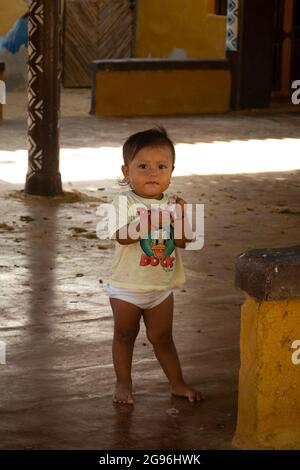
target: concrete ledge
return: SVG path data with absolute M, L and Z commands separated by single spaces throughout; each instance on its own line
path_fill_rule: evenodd
M 236 286 L 240 288 L 259 302 L 266 300 L 282 300 L 292 298 L 300 298 L 300 245 L 286 248 L 252 250 L 241 254 L 237 259 L 236 266 Z
M 91 63 L 91 68 L 95 71 L 114 71 L 161 70 L 197 70 L 201 69 L 220 70 L 229 70 L 229 63 L 227 59 L 184 59 L 178 60 L 154 58 L 145 59 L 143 58 L 131 58 L 129 59 L 124 59 L 96 60 Z
M 225 112 L 229 110 L 229 102 L 231 82 L 231 78 L 227 59 L 216 60 L 210 59 L 194 59 L 180 60 L 158 59 L 118 59 L 93 61 L 91 65 L 93 72 L 93 82 L 91 114 L 102 116 L 177 115 Z

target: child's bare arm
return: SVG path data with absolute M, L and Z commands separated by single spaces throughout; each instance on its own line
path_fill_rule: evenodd
M 186 237 L 184 233 L 183 233 L 181 237 L 182 238 L 174 238 L 174 245 L 180 248 L 185 248 L 187 243 L 191 242 L 194 239 Z M 191 228 L 187 220 L 185 223 L 185 219 L 183 216 L 182 221 L 182 226 L 183 228 L 186 223 L 187 230 L 189 234 L 191 230 Z
M 144 224 L 140 224 L 140 221 L 134 221 L 122 227 L 116 231 L 116 240 L 122 245 L 129 245 L 137 242 L 142 238 L 147 238 L 150 231 L 156 228 L 161 227 L 167 224 L 168 226 L 168 219 L 164 219 L 161 211 L 159 217 L 155 222 L 151 218 L 151 216 L 149 216 L 147 225 L 145 218 L 143 220 Z M 181 198 L 177 198 L 177 203 L 182 206 L 181 222 L 177 219 L 182 225 L 182 233 L 180 238 L 174 239 L 174 245 L 181 248 L 185 248 L 186 244 L 193 239 L 189 237 L 190 233 L 192 237 L 192 230 L 184 212 L 184 205 L 185 201 Z M 184 232 L 184 228 L 188 236 L 186 237 Z M 152 225 L 157 223 L 158 221 L 158 225 Z M 172 221 L 173 219 L 172 215 L 171 217 Z
M 122 245 L 129 245 L 135 243 L 142 238 L 143 233 L 141 232 L 140 234 L 140 222 L 138 221 L 134 221 L 122 227 L 118 230 L 116 232 L 116 240 Z M 136 238 L 132 238 L 129 234 L 130 232 L 136 235 Z M 148 233 L 144 233 L 144 236 L 148 236 L 150 229 L 149 229 Z M 128 230 L 130 226 L 131 230 Z
M 162 211 L 158 211 L 158 219 L 156 214 L 156 216 L 152 217 L 154 213 L 153 214 L 149 209 L 147 214 L 143 214 L 139 220 L 132 222 L 119 229 L 116 233 L 116 238 L 118 242 L 122 245 L 128 245 L 134 243 L 143 238 L 148 238 L 149 233 L 157 228 L 161 228 L 170 223 L 170 219 L 163 217 Z M 134 238 L 129 235 L 130 232 L 135 236 Z M 129 232 L 129 227 L 132 231 Z
M 174 238 L 174 245 L 180 248 L 185 248 L 187 243 L 191 242 L 193 239 L 193 232 L 188 219 L 186 216 L 185 208 L 185 204 L 186 202 L 181 198 L 177 197 L 176 203 L 180 205 L 181 207 L 181 217 L 178 219 L 176 219 L 176 222 L 181 224 L 181 234 L 180 238 Z

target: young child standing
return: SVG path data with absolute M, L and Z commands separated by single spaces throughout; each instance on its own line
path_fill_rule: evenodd
M 173 310 L 173 293 L 172 288 L 185 282 L 185 277 L 179 247 L 184 248 L 189 240 L 182 234 L 180 238 L 174 239 L 174 217 L 168 218 L 163 214 L 171 200 L 165 192 L 168 188 L 175 165 L 175 148 L 164 128 L 154 128 L 129 136 L 123 147 L 124 164 L 122 168 L 125 183 L 131 188 L 117 195 L 112 202 L 116 212 L 116 223 L 110 233 L 110 238 L 116 238 L 116 244 L 110 280 L 106 287 L 114 317 L 114 333 L 112 349 L 113 360 L 116 377 L 116 385 L 113 397 L 114 403 L 133 404 L 131 370 L 134 344 L 140 327 L 140 320 L 142 316 L 146 327 L 147 337 L 153 346 L 155 354 L 169 381 L 171 393 L 177 396 L 185 397 L 191 402 L 203 400 L 202 394 L 185 383 L 172 334 Z M 178 217 L 184 222 L 184 200 L 176 196 L 172 201 L 176 203 Z M 155 205 L 160 206 L 156 212 L 149 210 Z M 119 203 L 122 195 L 123 201 Z

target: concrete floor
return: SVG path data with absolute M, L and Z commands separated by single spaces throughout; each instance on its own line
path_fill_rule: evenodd
M 281 170 L 291 154 L 299 149 L 299 114 L 248 114 L 204 117 L 113 119 L 99 119 L 87 115 L 89 97 L 86 90 L 64 93 L 61 146 L 72 150 L 84 171 L 85 148 L 114 148 L 118 153 L 125 138 L 131 133 L 158 123 L 165 125 L 176 142 L 184 143 L 192 158 L 186 160 L 185 175 L 174 176 L 171 188 L 188 202 L 205 204 L 205 245 L 201 251 L 182 251 L 188 283 L 175 291 L 174 335 L 186 380 L 203 391 L 206 401 L 193 405 L 183 399 L 170 397 L 168 386 L 142 328 L 136 343 L 133 365 L 135 407 L 113 405 L 111 399 L 114 377 L 111 355 L 113 327 L 111 309 L 102 285 L 107 281 L 113 252 L 113 242 L 96 239 L 95 229 L 99 219 L 95 212 L 100 202 L 110 202 L 118 187 L 113 176 L 119 174 L 119 160 L 112 158 L 111 178 L 100 178 L 108 162 L 101 154 L 90 178 L 72 180 L 64 173 L 64 185 L 69 191 L 67 197 L 48 200 L 37 197 L 26 197 L 21 191 L 23 184 L 9 176 L 6 167 L 18 168 L 19 152 L 25 150 L 26 122 L 24 115 L 24 95 L 9 95 L 11 106 L 5 109 L 6 119 L 0 126 L 0 279 L 2 288 L 0 294 L 0 340 L 6 343 L 6 364 L 0 365 L 0 449 L 230 449 L 236 421 L 239 356 L 239 334 L 240 306 L 245 296 L 234 287 L 235 257 L 247 249 L 299 244 L 300 211 L 299 207 L 300 165 L 294 167 L 291 159 L 289 171 Z M 278 158 L 273 171 L 223 174 L 198 174 L 189 167 L 194 159 L 205 160 L 196 143 L 215 145 L 222 141 L 229 154 L 218 153 L 219 161 L 226 159 L 241 141 L 245 150 L 253 144 L 248 139 L 256 142 L 256 154 L 273 162 L 270 144 L 280 149 L 280 166 Z M 251 155 L 240 153 L 240 159 L 251 160 Z M 178 164 L 183 168 L 184 152 Z

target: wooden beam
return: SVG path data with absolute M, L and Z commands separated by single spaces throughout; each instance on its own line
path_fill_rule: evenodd
M 62 193 L 61 176 L 59 172 L 59 121 L 60 99 L 61 65 L 61 0 L 32 0 L 29 4 L 29 38 L 28 53 L 29 57 L 28 66 L 28 135 L 29 145 L 28 168 L 25 187 L 25 193 L 46 196 L 52 196 Z

